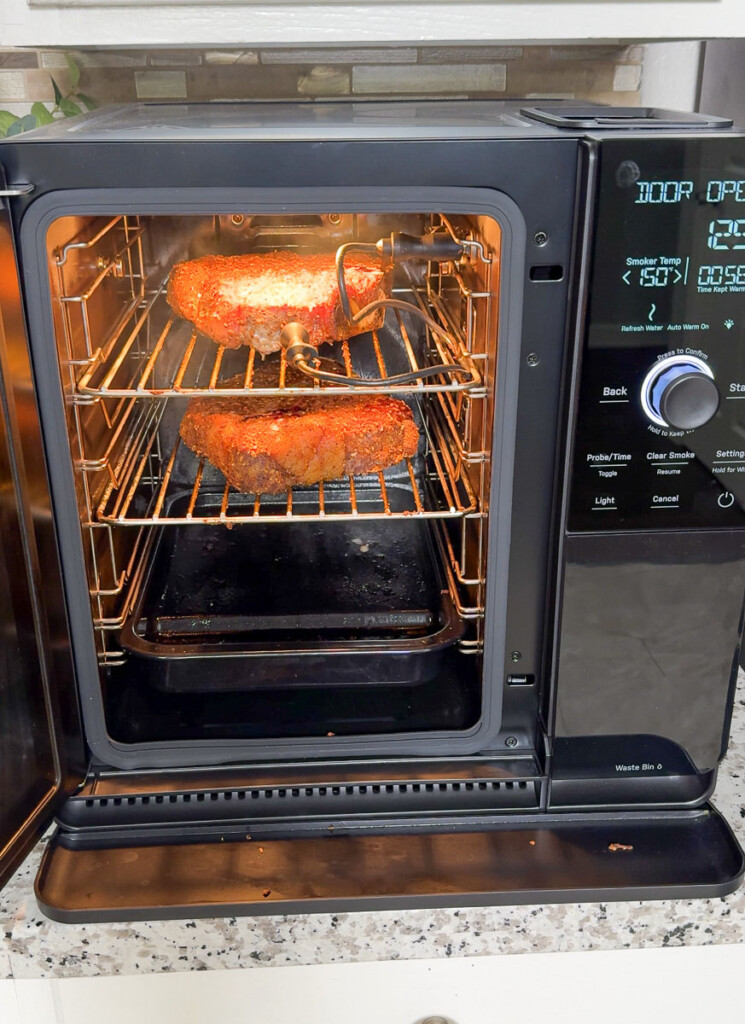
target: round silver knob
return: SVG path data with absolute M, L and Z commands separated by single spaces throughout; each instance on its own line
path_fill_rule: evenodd
M 720 397 L 713 373 L 707 363 L 695 356 L 676 356 L 664 357 L 652 367 L 646 376 L 641 388 L 641 400 L 645 413 L 652 422 L 661 427 L 682 430 L 691 430 L 703 426 L 711 420 L 719 408 Z

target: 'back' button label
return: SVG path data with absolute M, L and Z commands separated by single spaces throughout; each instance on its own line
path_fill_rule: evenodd
M 619 385 L 607 385 L 602 387 L 599 400 L 599 404 L 617 404 L 628 403 L 629 400 L 627 387 Z

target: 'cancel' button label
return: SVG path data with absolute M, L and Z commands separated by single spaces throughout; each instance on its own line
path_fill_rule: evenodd
M 652 509 L 679 508 L 679 494 L 673 495 L 652 495 Z

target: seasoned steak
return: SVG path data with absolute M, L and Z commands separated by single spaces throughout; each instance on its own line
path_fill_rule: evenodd
M 178 315 L 192 322 L 198 330 L 217 343 L 233 349 L 249 344 L 263 355 L 281 350 L 280 332 L 287 323 L 299 321 L 308 331 L 312 345 L 341 340 L 382 327 L 386 309 L 375 311 L 360 324 L 352 325 L 343 317 L 337 283 L 334 253 L 308 255 L 284 251 L 231 256 L 211 255 L 178 264 L 171 271 L 167 295 L 169 303 Z M 345 280 L 350 301 L 355 309 L 390 295 L 389 275 L 375 255 L 350 254 L 345 260 Z
M 328 395 L 294 396 L 290 393 L 278 398 L 245 396 L 191 399 L 180 425 L 180 437 L 197 455 L 206 457 L 238 491 L 253 493 L 280 493 L 296 486 L 309 485 L 346 476 L 378 471 L 416 454 L 419 434 L 411 411 L 404 401 L 386 396 L 332 396 Z M 276 385 L 277 373 L 267 362 L 256 367 L 254 383 L 256 387 Z M 308 379 L 288 366 L 286 382 L 290 387 Z M 225 382 L 225 387 L 242 385 L 243 375 Z M 334 362 L 322 360 L 323 367 L 338 369 Z

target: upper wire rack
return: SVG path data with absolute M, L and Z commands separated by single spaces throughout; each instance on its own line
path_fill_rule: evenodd
M 288 365 L 283 352 L 262 364 L 262 386 L 257 385 L 255 371 L 262 359 L 252 347 L 230 350 L 203 337 L 193 328 L 166 310 L 163 284 L 131 315 L 131 323 L 117 333 L 115 343 L 102 347 L 78 377 L 76 391 L 85 400 L 108 397 L 268 396 L 315 394 L 322 388 L 332 394 L 360 394 L 353 385 L 327 384 L 309 379 L 307 384 L 290 386 L 286 381 Z M 398 309 L 389 314 L 389 323 L 394 324 L 395 340 L 387 330 L 374 331 L 319 350 L 319 354 L 337 357 L 339 372 L 349 378 L 357 376 L 378 376 L 383 379 L 402 372 L 416 371 L 436 363 L 445 367 L 442 373 L 428 379 L 395 385 L 385 383 L 365 388 L 365 393 L 425 393 L 471 391 L 483 383 L 477 361 L 471 357 L 467 340 L 458 333 L 422 289 L 395 289 L 415 301 L 418 307 L 443 324 L 444 336 L 428 330 L 425 349 L 417 344 L 416 331 Z M 267 367 L 276 368 L 276 384 L 266 387 Z

